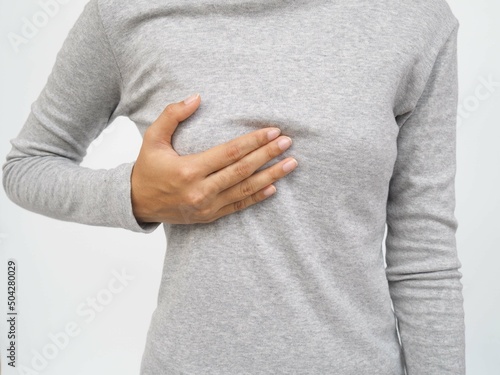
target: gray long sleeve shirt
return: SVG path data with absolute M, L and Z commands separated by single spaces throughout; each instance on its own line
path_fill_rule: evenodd
M 130 176 L 133 163 L 124 163 L 115 168 L 95 170 L 79 166 L 90 143 L 118 116 L 128 116 L 143 133 L 167 105 L 198 91 L 203 98 L 198 110 L 177 128 L 172 147 L 181 155 L 200 152 L 259 128 L 277 126 L 294 141 L 292 147 L 262 168 L 292 155 L 300 167 L 276 183 L 277 194 L 260 203 L 207 224 L 164 225 L 167 247 L 157 306 L 153 313 L 140 374 L 268 374 L 403 375 L 405 366 L 408 375 L 460 375 L 465 373 L 464 316 L 460 264 L 457 254 L 454 181 L 456 169 L 457 45 L 458 22 L 444 0 L 224 1 L 90 0 L 62 46 L 52 71 L 3 165 L 3 185 L 10 199 L 26 209 L 61 220 L 149 233 L 161 223 L 138 224 L 131 211 Z M 385 264 L 382 247 L 387 223 Z

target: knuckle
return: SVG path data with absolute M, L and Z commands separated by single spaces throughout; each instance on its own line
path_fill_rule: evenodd
M 249 139 L 249 147 L 252 151 L 257 150 L 265 146 L 269 141 L 267 141 L 267 138 L 260 137 L 257 135 L 255 135 L 255 136 Z
M 251 195 L 254 191 L 254 187 L 252 183 L 250 181 L 246 180 L 240 184 L 240 191 L 241 195 L 246 196 L 244 197 Z
M 241 162 L 235 166 L 235 173 L 240 177 L 245 177 L 249 175 L 250 175 L 251 170 L 249 165 L 247 163 Z
M 198 211 L 198 217 L 204 222 L 209 222 L 211 219 L 213 214 L 213 210 L 211 207 L 207 207 Z
M 228 159 L 232 161 L 235 161 L 240 159 L 242 155 L 241 154 L 241 150 L 238 145 L 232 144 L 233 145 L 228 145 L 228 146 L 225 150 L 225 154 Z
M 225 174 L 221 173 L 220 173 L 218 177 L 219 184 L 221 188 L 227 187 L 228 185 L 228 178 Z
M 259 148 L 269 143 L 267 132 L 265 132 L 258 135 L 256 135 L 253 139 L 254 144 L 254 148 Z
M 207 224 L 212 222 L 216 219 L 214 218 L 208 218 L 203 219 L 200 219 L 196 222 L 198 223 Z
M 197 211 L 196 217 L 194 221 L 196 223 L 209 223 L 215 220 L 214 213 L 213 209 L 208 208 L 207 208 Z
M 166 106 L 163 112 L 163 114 L 167 117 L 172 118 L 176 118 L 176 113 L 174 104 L 170 104 Z
M 280 176 L 277 171 L 275 166 L 275 168 L 268 168 L 266 171 L 267 178 L 269 182 L 267 183 L 272 183 L 276 181 L 280 178 Z M 279 170 L 283 171 L 282 170 L 282 168 L 278 166 Z
M 235 211 L 239 211 L 245 208 L 246 208 L 247 204 L 246 204 L 245 200 L 241 200 L 233 203 L 233 207 Z
M 266 147 L 266 152 L 269 159 L 271 159 L 278 155 L 279 153 L 279 149 L 277 145 L 276 148 L 270 147 Z
M 204 207 L 206 203 L 207 198 L 206 197 L 202 192 L 198 191 L 193 191 L 187 194 L 187 202 L 190 206 L 195 208 L 196 209 L 198 213 L 204 210 Z
M 197 172 L 195 168 L 191 165 L 185 165 L 178 169 L 180 179 L 186 182 L 193 182 L 197 177 Z
M 251 203 L 248 204 L 249 206 L 253 204 L 258 203 L 261 199 L 256 195 L 258 194 L 255 194 L 250 197 Z
M 203 190 L 206 196 L 209 197 L 215 197 L 218 193 L 219 191 L 223 190 L 216 181 L 212 181 L 205 183 L 203 186 Z

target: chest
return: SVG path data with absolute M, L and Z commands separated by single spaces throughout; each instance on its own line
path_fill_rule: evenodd
M 347 21 L 334 24 L 327 15 L 315 10 L 315 17 L 307 17 L 304 12 L 289 16 L 286 22 L 279 22 L 279 17 L 239 17 L 236 23 L 232 17 L 215 17 L 210 21 L 193 17 L 180 18 L 170 21 L 160 18 L 145 24 L 135 45 L 141 51 L 130 56 L 140 56 L 142 61 L 131 64 L 136 69 L 124 72 L 125 95 L 130 117 L 142 131 L 153 122 L 167 104 L 178 101 L 192 93 L 200 92 L 202 99 L 199 109 L 178 127 L 172 140 L 174 148 L 179 154 L 198 153 L 259 128 L 276 126 L 293 139 L 293 145 L 282 157 L 294 156 L 299 162 L 322 174 L 342 175 L 345 183 L 359 183 L 360 176 L 368 181 L 373 178 L 388 182 L 396 156 L 396 141 L 398 130 L 393 111 L 393 102 L 398 83 L 396 46 L 388 45 L 385 49 L 375 46 L 371 28 L 348 32 Z M 150 35 L 150 39 L 146 42 L 143 35 Z

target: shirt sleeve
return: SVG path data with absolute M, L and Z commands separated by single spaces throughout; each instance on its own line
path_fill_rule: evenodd
M 90 0 L 71 29 L 56 57 L 55 63 L 44 87 L 36 100 L 31 106 L 31 111 L 18 136 L 10 141 L 12 147 L 3 166 L 3 186 L 8 196 L 13 202 L 26 209 L 56 219 L 97 226 L 115 227 L 148 234 L 158 227 L 160 223 L 138 223 L 133 214 L 131 199 L 131 173 L 134 163 L 124 163 L 113 169 L 91 169 L 80 166 L 90 144 L 110 123 L 119 114 L 115 111 L 120 101 L 121 91 L 121 76 L 100 17 L 97 0 Z
M 397 148 L 397 156 L 390 184 L 387 206 L 386 272 L 408 375 L 456 375 L 465 374 L 465 336 L 461 265 L 457 252 L 455 236 L 458 224 L 454 214 L 455 204 L 456 142 L 456 116 L 458 97 L 457 58 L 458 22 L 444 44 L 442 43 L 424 89 L 415 107 L 400 126 Z

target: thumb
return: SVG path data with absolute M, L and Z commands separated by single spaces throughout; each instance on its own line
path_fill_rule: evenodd
M 200 102 L 200 95 L 197 93 L 179 102 L 169 104 L 164 109 L 160 115 L 150 127 L 150 133 L 154 140 L 163 143 L 168 143 L 171 147 L 171 139 L 180 122 L 185 120 L 194 113 L 199 106 Z

